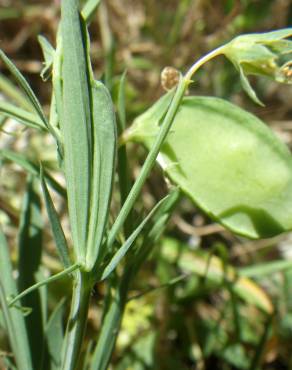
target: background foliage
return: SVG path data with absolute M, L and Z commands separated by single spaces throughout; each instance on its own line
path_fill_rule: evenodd
M 126 369 L 288 369 L 292 368 L 291 356 L 292 322 L 292 270 L 291 251 L 292 238 L 289 233 L 270 239 L 251 241 L 234 235 L 213 223 L 184 198 L 176 209 L 165 235 L 155 247 L 154 252 L 138 276 L 132 289 L 115 352 L 112 361 L 112 367 L 119 370 Z M 164 66 L 171 65 L 183 71 L 198 57 L 240 33 L 266 31 L 289 26 L 292 20 L 292 3 L 287 0 L 228 0 L 224 1 L 192 0 L 125 0 L 108 0 L 95 17 L 90 27 L 92 43 L 91 54 L 96 75 L 106 81 L 117 102 L 117 87 L 123 72 L 127 70 L 126 100 L 128 125 L 164 92 L 160 83 L 160 72 Z M 0 11 L 0 33 L 1 47 L 25 75 L 45 107 L 49 105 L 50 82 L 44 83 L 39 76 L 43 58 L 37 40 L 37 34 L 44 34 L 53 44 L 60 14 L 58 1 L 30 1 L 2 0 Z M 199 72 L 198 79 L 192 87 L 192 94 L 221 96 L 255 113 L 271 126 L 287 144 L 291 145 L 291 87 L 277 85 L 267 80 L 253 80 L 260 97 L 268 107 L 256 107 L 243 93 L 236 73 L 230 64 L 222 58 L 208 64 Z M 24 169 L 2 157 L 0 188 L 0 221 L 10 245 L 13 261 L 17 260 L 16 242 L 23 237 L 17 234 L 21 211 L 25 206 L 25 188 L 33 186 Z M 35 163 L 42 161 L 59 177 L 53 144 L 49 138 L 33 130 L 26 130 L 14 121 L 1 119 L 0 148 L 22 152 Z M 37 224 L 36 242 L 46 247 L 37 256 L 42 259 L 42 266 L 38 273 L 45 276 L 60 270 L 46 217 L 43 211 L 44 225 Z M 143 211 L 142 203 L 149 210 L 168 190 L 160 170 L 156 168 L 144 189 L 143 198 L 135 210 L 138 219 Z M 94 291 L 84 354 L 96 338 L 101 319 L 101 302 L 106 293 L 106 285 L 98 285 Z M 49 286 L 47 291 L 50 309 L 54 308 L 62 296 L 70 293 L 68 282 L 63 280 Z M 132 178 L 136 175 L 146 153 L 142 147 L 133 144 L 130 148 L 132 163 Z M 1 360 L 10 352 L 4 334 L 0 331 L 0 366 L 5 367 Z M 68 231 L 66 211 L 62 198 L 56 198 L 64 229 Z M 0 77 L 0 87 L 9 95 L 8 72 L 3 66 Z M 120 206 L 117 192 L 112 207 L 112 219 Z M 23 97 L 14 93 L 13 99 L 25 105 Z M 24 287 L 33 282 L 24 280 Z

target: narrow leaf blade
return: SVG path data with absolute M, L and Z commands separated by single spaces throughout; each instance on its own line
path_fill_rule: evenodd
M 14 353 L 16 363 L 19 370 L 32 370 L 32 363 L 27 334 L 23 314 L 18 308 L 9 308 L 7 302 L 8 297 L 16 295 L 18 291 L 17 290 L 16 283 L 13 277 L 13 271 L 8 250 L 8 246 L 2 230 L 0 228 L 0 299 L 0 303 L 3 311 L 10 343 Z
M 70 258 L 68 252 L 68 247 L 66 239 L 57 213 L 50 195 L 46 185 L 45 180 L 43 175 L 43 171 L 41 171 L 41 183 L 43 191 L 46 207 L 52 230 L 58 253 L 63 264 L 65 268 L 69 267 L 71 264 Z
M 86 258 L 86 265 L 90 270 L 94 265 L 99 253 L 108 216 L 112 192 L 112 187 L 115 168 L 116 154 L 116 125 L 114 109 L 110 96 L 105 86 L 102 83 L 94 81 L 92 85 L 92 94 L 93 106 L 92 110 L 93 116 L 93 156 L 92 173 L 91 196 L 91 208 L 89 230 L 88 248 Z
M 46 129 L 46 126 L 44 125 L 42 120 L 40 120 L 38 116 L 32 113 L 28 112 L 21 108 L 15 106 L 5 101 L 1 100 L 0 101 L 0 112 L 6 117 L 12 118 L 27 126 L 28 127 L 34 128 L 42 130 Z
M 10 60 L 0 48 L 0 60 L 4 63 L 15 79 L 21 87 L 25 94 L 37 113 L 44 124 L 45 126 L 49 126 L 48 125 L 46 118 L 39 102 L 26 80 L 17 68 Z
M 119 249 L 114 255 L 108 264 L 105 268 L 101 277 L 101 281 L 102 280 L 106 279 L 115 268 L 128 251 L 135 241 L 140 234 L 143 229 L 150 220 L 159 209 L 159 208 L 163 206 L 166 201 L 167 201 L 169 196 L 167 196 L 160 201 L 159 201 L 147 216 L 134 231 L 126 241 Z
M 36 283 L 36 275 L 40 268 L 42 248 L 42 231 L 43 225 L 40 207 L 41 207 L 39 195 L 36 191 L 34 180 L 30 179 L 28 183 L 27 190 L 24 200 L 23 208 L 21 216 L 19 234 L 19 248 L 18 271 L 19 271 L 18 284 L 19 291 L 23 291 Z M 41 298 L 38 290 L 20 300 L 22 306 L 32 308 L 33 314 L 25 317 L 25 321 L 29 338 L 30 348 L 33 364 L 35 368 L 41 368 L 42 358 L 42 352 L 39 344 L 44 342 L 43 324 Z
M 78 9 L 78 1 L 63 0 L 61 8 L 62 14 L 62 27 L 63 61 L 62 69 L 63 85 L 63 101 L 61 121 L 61 129 L 64 140 L 64 156 L 65 172 L 67 185 L 69 213 L 74 246 L 78 258 L 82 261 L 85 259 L 85 255 L 89 214 L 90 190 L 91 168 L 91 152 L 92 148 L 91 127 L 90 97 L 89 74 L 87 60 L 86 41 L 84 37 Z

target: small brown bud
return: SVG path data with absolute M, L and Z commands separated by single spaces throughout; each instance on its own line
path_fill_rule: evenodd
M 162 86 L 164 90 L 169 91 L 179 83 L 180 73 L 178 70 L 173 67 L 169 66 L 168 66 L 164 68 L 161 73 L 161 86 Z

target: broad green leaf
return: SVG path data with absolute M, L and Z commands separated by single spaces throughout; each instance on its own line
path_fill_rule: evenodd
M 89 221 L 90 197 L 91 163 L 92 143 L 91 124 L 90 77 L 88 69 L 86 43 L 84 37 L 78 9 L 78 5 L 79 1 L 63 0 L 61 4 L 62 20 L 62 34 L 63 56 L 62 74 L 63 82 L 63 95 L 61 123 L 61 130 L 64 142 L 64 159 L 68 198 L 69 215 L 75 252 L 80 262 L 84 262 L 85 258 L 88 226 Z
M 163 206 L 165 202 L 167 202 L 169 196 L 166 196 L 166 197 L 156 204 L 155 206 L 151 211 L 134 231 L 125 242 L 118 250 L 111 259 L 110 261 L 105 268 L 102 274 L 101 279 L 102 280 L 106 279 L 115 268 L 128 251 L 133 244 L 137 238 L 141 233 L 143 229 L 150 220 L 159 209 L 159 208 Z
M 183 101 L 167 139 L 161 150 L 158 161 L 168 177 L 175 183 L 201 208 L 213 218 L 236 233 L 252 238 L 260 238 L 269 237 L 292 229 L 292 158 L 288 149 L 258 118 L 234 105 L 218 98 L 204 97 L 187 97 Z M 159 128 L 157 119 L 152 119 L 155 114 L 145 114 L 137 118 L 127 134 L 129 139 L 143 142 L 149 149 Z M 161 104 L 157 103 L 156 107 L 161 108 Z
M 21 108 L 15 106 L 3 100 L 0 100 L 0 110 L 1 114 L 7 117 L 15 119 L 23 124 L 28 127 L 44 130 L 45 129 L 46 131 L 46 127 L 43 122 L 36 114 L 29 112 L 28 112 Z
M 86 260 L 86 268 L 91 269 L 94 265 L 98 256 L 103 237 L 108 216 L 112 192 L 112 187 L 115 168 L 116 150 L 116 124 L 113 104 L 110 96 L 106 88 L 101 82 L 93 81 L 91 93 L 92 95 L 92 111 L 93 147 L 92 170 L 91 197 L 90 200 L 91 207 L 90 211 L 89 232 Z
M 38 177 L 39 175 L 39 165 L 37 165 L 31 161 L 21 154 L 9 150 L 3 149 L 1 150 L 0 151 L 0 158 L 1 158 L 14 162 L 20 166 L 26 171 L 30 174 L 35 176 Z M 57 193 L 63 197 L 66 197 L 66 191 L 63 186 L 54 179 L 48 172 L 49 171 L 44 171 L 44 176 L 46 180 L 49 184 Z
M 17 294 L 17 289 L 15 280 L 13 276 L 13 271 L 10 259 L 8 246 L 2 230 L 0 228 L 0 304 L 4 318 L 10 343 L 14 354 L 18 370 L 33 370 L 31 355 L 29 348 L 28 338 L 25 325 L 23 313 L 17 307 L 9 308 L 7 302 L 7 298 Z
M 18 280 L 18 290 L 22 291 L 33 285 L 37 282 L 36 275 L 40 267 L 42 248 L 42 234 L 43 224 L 40 206 L 41 207 L 39 195 L 36 190 L 36 186 L 35 181 L 31 178 L 28 183 L 27 190 L 24 199 L 20 222 L 19 235 L 19 248 L 18 269 L 19 273 Z M 35 291 L 21 299 L 21 306 L 32 308 L 33 314 L 25 316 L 25 322 L 28 334 L 33 364 L 35 368 L 41 368 L 42 354 L 39 347 L 44 340 L 43 333 L 43 326 L 41 300 L 39 291 Z
M 48 215 L 50 222 L 54 238 L 59 256 L 65 268 L 71 267 L 71 263 L 69 255 L 67 242 L 60 222 L 59 217 L 55 208 L 49 192 L 47 188 L 43 174 L 43 170 L 41 170 L 41 183 L 45 201 L 46 206 Z

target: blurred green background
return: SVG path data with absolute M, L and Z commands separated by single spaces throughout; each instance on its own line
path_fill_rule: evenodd
M 210 220 L 184 198 L 177 208 L 166 233 L 157 245 L 150 259 L 146 262 L 133 287 L 112 361 L 112 369 L 123 370 L 171 370 L 292 369 L 292 234 L 284 234 L 272 239 L 253 241 L 235 236 Z M 128 124 L 163 94 L 159 75 L 165 66 L 172 66 L 184 72 L 197 58 L 241 33 L 267 31 L 290 26 L 292 22 L 292 2 L 288 0 L 108 0 L 103 2 L 90 27 L 92 45 L 91 52 L 96 76 L 106 81 L 116 101 L 118 84 L 123 72 L 127 70 L 126 100 Z M 37 39 L 38 34 L 46 36 L 54 45 L 59 19 L 59 0 L 33 1 L 0 0 L 0 46 L 25 75 L 48 113 L 51 85 L 50 81 L 43 82 L 40 77 L 43 57 Z M 264 79 L 251 79 L 261 100 L 267 105 L 263 108 L 254 105 L 242 91 L 237 73 L 228 61 L 220 58 L 206 65 L 199 73 L 189 93 L 197 95 L 214 95 L 227 99 L 260 116 L 290 146 L 292 141 L 292 86 L 281 86 Z M 61 181 L 53 144 L 48 137 L 29 129 L 25 130 L 17 122 L 0 118 L 0 148 L 6 148 L 21 152 L 35 162 L 44 161 Z M 1 169 L 0 190 L 0 220 L 11 246 L 12 259 L 16 260 L 17 225 L 26 181 L 26 173 L 15 164 L 5 162 Z M 137 214 L 144 212 L 166 193 L 168 185 L 159 169 L 155 168 L 145 187 L 142 198 L 136 207 Z M 89 348 L 97 338 L 106 286 L 97 286 L 93 296 L 85 348 Z M 43 266 L 47 272 L 57 272 L 60 268 L 48 226 L 44 236 Z M 50 304 L 52 309 L 63 295 L 71 295 L 68 282 L 61 281 L 49 287 Z M 146 153 L 143 148 L 133 145 L 129 147 L 133 178 L 138 172 Z M 9 74 L 1 65 L 0 95 L 3 90 L 10 100 L 17 99 L 9 94 Z M 61 199 L 56 199 L 64 227 L 68 231 L 66 209 Z M 1 355 L 9 351 L 4 333 L 0 330 L 0 369 Z M 112 209 L 112 218 L 117 214 L 119 200 L 116 194 Z

